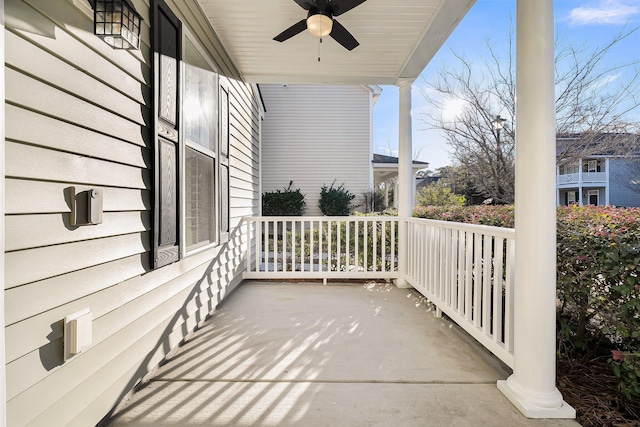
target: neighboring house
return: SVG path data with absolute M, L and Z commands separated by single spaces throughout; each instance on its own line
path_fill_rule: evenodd
M 394 186 L 394 194 L 398 194 L 398 157 L 389 156 L 380 154 L 374 154 L 372 162 L 374 182 L 374 188 L 380 188 L 382 183 L 385 190 L 385 205 L 389 207 L 389 192 L 392 183 Z M 428 162 L 413 160 L 412 167 L 413 175 L 415 176 L 417 172 L 428 168 L 429 164 Z M 413 200 L 415 200 L 415 192 L 416 188 L 413 188 Z M 415 181 L 416 186 L 421 182 L 417 178 Z M 397 207 L 397 197 L 394 201 L 394 207 Z
M 640 136 L 629 134 L 603 134 L 589 144 L 594 146 L 593 150 L 586 149 L 582 143 L 580 135 L 564 136 L 557 138 L 557 147 L 559 159 L 573 148 L 578 147 L 579 156 L 568 155 L 566 159 L 560 159 L 557 169 L 557 205 L 577 204 L 582 205 L 610 205 L 626 207 L 640 207 L 640 155 L 636 154 L 640 145 Z
M 371 167 L 373 132 L 372 134 L 373 107 L 382 89 L 376 86 L 350 85 L 306 85 L 284 84 L 280 85 L 259 85 L 266 111 L 262 127 L 262 192 L 270 192 L 287 187 L 291 180 L 294 188 L 299 188 L 305 196 L 306 205 L 305 216 L 323 215 L 317 205 L 322 185 L 330 186 L 335 180 L 335 186 L 341 185 L 357 196 L 353 203 L 360 205 L 363 201 L 362 195 L 373 188 L 373 177 Z

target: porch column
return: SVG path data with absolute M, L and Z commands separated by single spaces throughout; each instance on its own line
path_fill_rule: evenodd
M 556 387 L 556 217 L 555 194 L 555 126 L 554 85 L 554 37 L 553 0 L 517 0 L 517 7 L 516 167 L 515 216 L 516 244 L 514 306 L 514 373 L 507 380 L 498 382 L 498 387 L 513 404 L 528 418 L 575 418 L 575 410 L 564 402 L 561 394 Z
M 399 141 L 398 164 L 398 183 L 396 192 L 399 224 L 398 241 L 398 260 L 399 278 L 396 282 L 397 287 L 410 287 L 405 278 L 407 273 L 408 257 L 408 229 L 406 220 L 412 216 L 413 200 L 413 193 L 411 185 L 415 185 L 412 173 L 412 129 L 411 106 L 411 87 L 414 79 L 399 79 L 397 85 L 399 88 Z

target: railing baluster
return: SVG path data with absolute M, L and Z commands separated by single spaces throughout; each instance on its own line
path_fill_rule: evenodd
M 313 272 L 314 270 L 314 221 L 310 221 L 309 223 L 310 239 L 309 237 L 310 244 L 310 248 L 309 252 L 310 258 L 310 264 L 309 262 L 310 271 Z
M 483 233 L 474 233 L 474 271 L 472 283 L 473 299 L 472 297 L 473 305 L 471 312 L 474 326 L 479 327 L 481 319 L 480 313 L 481 313 L 482 280 L 482 257 Z
M 356 271 L 359 271 L 360 266 L 359 259 L 359 238 L 360 240 L 359 231 L 359 220 L 355 219 L 357 220 L 354 220 L 354 224 L 355 230 L 354 229 L 355 247 L 355 263 Z
M 368 223 L 365 218 L 362 223 L 363 225 L 363 243 L 362 247 L 363 251 L 363 264 L 365 271 L 369 271 L 368 258 L 369 249 L 368 232 Z
M 381 231 L 382 235 L 381 254 L 382 265 L 381 267 L 383 272 L 387 272 L 387 250 L 386 246 L 387 242 L 386 235 L 388 221 L 385 219 L 386 220 L 382 220 L 381 225 L 382 229 Z
M 449 266 L 450 271 L 449 303 L 452 307 L 456 307 L 456 293 L 457 285 L 456 281 L 458 277 L 458 258 L 457 256 L 459 244 L 459 232 L 450 228 L 448 230 L 449 237 L 451 240 L 450 254 L 451 258 Z
M 467 230 L 466 249 L 467 253 L 465 269 L 465 288 L 467 293 L 466 300 L 467 309 L 465 318 L 471 321 L 472 311 L 472 300 L 474 284 L 473 274 L 474 260 L 477 264 L 478 260 L 474 255 L 474 241 L 479 237 L 474 233 Z
M 485 234 L 483 241 L 483 274 L 482 297 L 482 329 L 485 334 L 490 334 L 491 304 L 491 271 L 492 261 L 493 239 L 491 235 Z
M 377 241 L 378 235 L 377 231 L 378 225 L 378 223 L 375 219 L 371 221 L 372 227 L 373 248 L 372 257 L 372 271 L 377 271 L 378 254 L 377 247 Z
M 507 239 L 506 264 L 507 264 L 506 273 L 505 307 L 505 334 L 504 341 L 505 349 L 509 352 L 513 352 L 513 341 L 514 337 L 513 322 L 513 304 L 514 270 L 513 266 L 515 259 L 515 243 L 513 239 Z
M 493 336 L 494 342 L 503 342 L 502 326 L 503 306 L 503 272 L 504 242 L 504 238 L 497 237 L 495 241 L 494 258 L 493 294 Z
M 341 271 L 341 249 L 342 251 L 341 242 L 341 221 L 337 221 L 336 228 L 337 232 L 336 232 L 337 254 L 337 258 L 336 271 Z
M 391 228 L 391 270 L 394 271 L 398 271 L 398 265 L 396 262 L 396 252 L 397 248 L 396 243 L 396 229 L 398 226 L 398 220 L 394 219 L 392 224 L 393 224 Z
M 457 285 L 457 304 L 458 312 L 462 315 L 464 315 L 464 292 L 465 270 L 465 262 L 466 256 L 465 252 L 466 236 L 466 232 L 458 229 L 458 240 L 457 242 L 458 256 L 456 268 L 458 272 L 457 277 L 458 282 Z

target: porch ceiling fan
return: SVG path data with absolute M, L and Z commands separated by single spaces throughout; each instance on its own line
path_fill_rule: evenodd
M 350 51 L 357 47 L 359 43 L 334 17 L 338 16 L 352 9 L 365 2 L 367 0 L 294 0 L 299 6 L 308 11 L 307 18 L 300 21 L 290 27 L 272 39 L 283 42 L 300 33 L 307 29 L 312 34 L 318 37 L 330 36 L 345 48 Z

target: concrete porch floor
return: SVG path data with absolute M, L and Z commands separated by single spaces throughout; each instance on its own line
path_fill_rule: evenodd
M 436 318 L 424 298 L 413 290 L 399 289 L 389 284 L 338 284 L 245 282 L 212 316 L 154 375 L 146 384 L 116 408 L 110 426 L 208 425 L 213 426 L 578 426 L 573 420 L 531 420 L 524 418 L 496 388 L 496 380 L 508 378 L 509 370 L 449 320 Z

